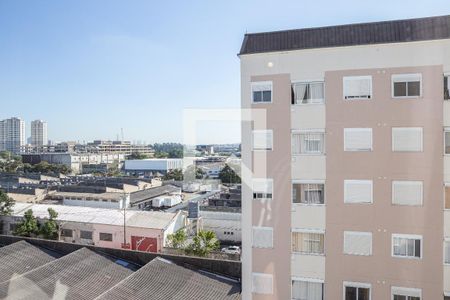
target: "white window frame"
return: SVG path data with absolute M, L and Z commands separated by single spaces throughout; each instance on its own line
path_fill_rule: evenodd
M 291 253 L 300 255 L 317 256 L 325 256 L 326 251 L 325 238 L 325 230 L 317 229 L 294 228 L 293 228 L 292 227 L 291 234 L 291 244 L 292 246 L 292 233 L 304 233 L 319 234 L 323 234 L 324 238 L 323 253 L 313 253 L 303 252 L 293 251 L 291 246 Z
M 372 256 L 373 254 L 373 236 L 372 232 L 353 231 L 344 231 L 344 237 L 343 254 L 345 255 L 364 256 Z M 369 254 L 363 254 L 347 253 L 345 252 L 346 240 L 345 238 L 346 234 L 350 234 L 364 236 L 369 236 L 370 238 L 370 250 Z
M 372 100 L 373 98 L 373 80 L 372 75 L 365 75 L 361 76 L 344 76 L 343 79 L 342 83 L 343 85 L 343 99 L 346 101 L 355 101 L 361 100 L 365 101 Z M 351 81 L 356 79 L 370 79 L 370 89 L 369 98 L 360 97 L 350 98 L 346 98 L 346 81 Z
M 348 179 L 344 180 L 344 203 L 347 204 L 373 204 L 373 180 L 357 180 Z M 369 183 L 370 181 L 371 187 L 371 197 L 370 202 L 347 202 L 346 199 L 347 199 L 346 186 L 347 183 Z
M 252 248 L 257 249 L 273 249 L 273 237 L 274 239 L 273 232 L 273 227 L 257 226 L 252 226 Z M 271 242 L 270 246 L 265 247 L 259 246 L 255 246 L 254 244 L 253 235 L 253 231 L 256 229 L 263 230 L 272 232 L 271 233 Z
M 315 80 L 309 80 L 293 81 L 291 84 L 292 88 L 294 92 L 294 102 L 292 105 L 304 106 L 307 105 L 321 105 L 325 104 L 325 83 L 324 79 L 319 79 Z M 323 98 L 321 99 L 309 99 L 313 102 L 307 103 L 298 103 L 296 102 L 294 85 L 299 84 L 309 84 L 307 85 L 314 84 L 315 83 L 322 83 L 323 89 Z
M 291 185 L 292 189 L 291 198 L 291 202 L 293 206 L 325 206 L 326 204 L 326 194 L 325 181 L 323 180 L 293 180 Z M 295 203 L 293 202 L 294 198 L 293 196 L 294 184 L 320 184 L 324 185 L 324 192 L 323 199 L 324 197 L 324 202 L 323 204 L 311 203 L 313 204 L 303 203 Z
M 369 289 L 369 300 L 370 300 L 373 298 L 371 297 L 372 293 L 372 285 L 369 283 L 356 282 L 344 281 L 343 284 L 343 299 L 345 300 L 345 295 L 346 287 L 361 288 Z
M 391 200 L 392 205 L 399 206 L 423 206 L 424 194 L 424 182 L 419 180 L 393 180 L 391 186 L 391 193 L 392 191 Z M 402 204 L 394 203 L 394 187 L 395 183 L 399 183 L 405 185 L 412 185 L 420 182 L 421 184 L 421 200 L 420 204 L 416 205 L 417 204 Z
M 450 237 L 446 237 L 445 239 L 444 237 L 444 241 L 443 250 L 444 251 L 443 258 L 443 262 L 445 266 L 450 266 L 450 257 L 449 256 L 449 261 L 447 262 L 446 263 L 445 253 L 445 249 L 446 245 L 444 244 L 448 243 L 449 245 L 449 249 L 450 247 Z
M 423 257 L 423 237 L 422 235 L 402 234 L 397 234 L 393 233 L 391 237 L 391 256 L 395 258 L 410 259 L 421 260 Z M 398 238 L 411 240 L 420 240 L 420 257 L 410 256 L 406 255 L 404 256 L 395 254 L 394 251 L 394 238 Z
M 391 130 L 391 136 L 392 152 L 399 152 L 399 153 L 403 152 L 410 153 L 423 152 L 424 150 L 424 128 L 422 127 L 392 127 Z M 421 146 L 420 150 L 395 150 L 394 147 L 394 133 L 395 129 L 405 129 L 414 130 L 421 129 Z
M 251 286 L 252 293 L 259 294 L 265 294 L 269 295 L 273 294 L 273 275 L 268 273 L 264 273 L 252 272 L 252 288 Z M 268 290 L 270 291 L 264 292 L 259 292 L 255 291 L 255 287 L 253 283 L 254 283 L 254 279 L 256 276 L 265 278 L 270 279 L 271 283 L 272 283 L 270 287 L 268 287 Z
M 395 295 L 410 297 L 418 297 L 415 295 L 419 294 L 420 299 L 422 299 L 422 289 L 414 288 L 410 288 L 394 286 L 391 286 L 391 300 L 393 300 Z M 396 293 L 396 294 L 393 293 L 397 292 Z M 400 292 L 400 294 L 397 293 Z
M 274 142 L 273 137 L 274 139 L 273 130 L 271 129 L 262 129 L 260 130 L 252 130 L 252 137 L 251 135 L 252 141 L 252 151 L 273 151 L 274 146 Z M 264 133 L 269 134 L 271 135 L 271 139 L 272 143 L 270 144 L 272 144 L 270 148 L 262 149 L 255 149 L 254 146 L 254 133 Z
M 423 94 L 423 80 L 422 73 L 408 73 L 404 74 L 392 74 L 391 77 L 391 97 L 394 99 L 414 99 L 421 98 Z M 416 76 L 419 75 L 420 83 L 420 95 L 418 96 L 408 96 L 410 95 L 402 96 L 395 96 L 394 93 L 394 83 L 397 82 L 410 82 L 408 81 L 403 81 L 399 79 L 401 79 L 409 77 L 414 77 Z M 406 86 L 406 93 L 408 89 Z
M 325 293 L 324 280 L 322 279 L 312 278 L 304 277 L 292 276 L 291 279 L 291 299 L 293 298 L 292 295 L 292 281 L 297 281 L 302 282 L 313 283 L 322 284 L 322 299 L 325 299 L 324 295 Z
M 254 81 L 256 82 L 251 82 L 251 103 L 254 104 L 268 104 L 273 103 L 273 82 L 271 81 Z M 269 86 L 270 84 L 271 100 L 266 102 L 262 101 L 260 102 L 255 102 L 253 96 L 254 88 L 257 87 L 265 86 Z
M 344 151 L 347 152 L 369 152 L 373 151 L 373 128 L 344 128 Z M 370 132 L 371 137 L 370 148 L 371 149 L 348 149 L 347 146 L 346 139 L 345 137 L 347 132 Z
M 326 138 L 325 129 L 305 129 L 301 130 L 292 130 L 291 133 L 291 155 L 296 156 L 308 156 L 325 155 L 326 149 L 326 144 L 325 140 Z M 304 134 L 321 134 L 323 135 L 322 144 L 322 150 L 324 151 L 318 152 L 301 152 L 301 143 L 302 135 L 306 135 Z M 300 148 L 298 152 L 294 153 L 293 141 L 294 135 L 300 135 L 299 140 L 300 138 L 300 145 L 299 143 Z
M 270 201 L 274 199 L 274 189 L 273 178 L 252 178 L 252 200 L 257 201 Z M 253 193 L 254 195 L 255 191 L 254 187 L 256 182 L 264 182 L 262 183 L 269 182 L 271 185 L 272 189 L 271 198 L 263 197 L 265 198 L 255 199 L 253 197 Z M 256 193 L 264 193 L 259 191 L 256 191 Z M 264 194 L 268 195 L 267 194 L 267 193 Z

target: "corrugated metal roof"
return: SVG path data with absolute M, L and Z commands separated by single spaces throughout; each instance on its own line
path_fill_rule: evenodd
M 97 299 L 107 300 L 120 300 L 124 299 L 143 300 L 151 299 L 156 300 L 176 299 L 191 300 L 234 300 L 241 299 L 239 284 L 226 278 L 203 272 L 187 269 L 160 258 L 156 258 L 137 271 Z
M 12 216 L 22 217 L 28 209 L 32 209 L 34 216 L 43 219 L 48 217 L 48 208 L 54 209 L 58 214 L 57 220 L 62 221 L 112 225 L 123 226 L 123 210 L 113 209 L 108 209 L 74 206 L 57 205 L 35 204 L 22 203 L 16 202 L 13 207 L 13 211 Z M 172 221 L 176 215 L 175 213 L 147 211 L 126 210 L 126 225 L 129 227 L 135 227 L 157 229 L 165 229 Z
M 130 202 L 133 204 L 154 198 L 158 196 L 173 193 L 181 192 L 181 189 L 172 185 L 164 185 L 162 186 L 154 187 L 152 188 L 134 192 L 130 194 Z
M 247 54 L 282 51 L 331 47 L 394 43 L 444 39 L 450 38 L 450 15 L 424 18 L 355 24 L 302 29 L 248 34 L 245 35 L 239 55 Z

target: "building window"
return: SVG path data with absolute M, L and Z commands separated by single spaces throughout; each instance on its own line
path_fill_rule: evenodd
M 292 86 L 292 104 L 320 104 L 324 103 L 324 82 L 318 82 L 306 82 L 294 83 Z
M 62 229 L 61 232 L 61 236 L 64 237 L 68 237 L 72 238 L 73 236 L 73 230 L 71 229 Z
M 445 100 L 449 100 L 450 98 L 450 75 L 448 74 L 447 73 L 444 77 L 444 98 Z
M 447 183 L 446 182 L 445 189 L 445 209 L 450 209 L 450 185 Z
M 299 133 L 292 133 L 292 155 L 305 154 L 324 154 L 325 150 L 324 145 L 324 136 L 325 136 L 324 132 L 303 132 Z
M 444 242 L 444 263 L 450 265 L 450 239 L 446 239 Z
M 298 203 L 302 204 L 313 205 L 318 204 L 316 205 L 324 204 L 324 183 L 319 184 L 315 183 L 303 183 L 299 184 L 295 183 L 293 185 L 293 203 Z
M 423 152 L 423 128 L 419 127 L 397 127 L 392 129 L 392 151 L 397 152 Z
M 343 84 L 344 100 L 367 100 L 372 98 L 372 76 L 352 76 L 348 77 L 343 77 Z
M 10 232 L 15 232 L 17 228 L 17 224 L 15 223 L 11 223 L 10 222 L 9 227 Z
M 344 151 L 372 151 L 372 128 L 344 128 Z
M 372 255 L 372 232 L 366 232 L 344 231 L 344 253 L 351 255 L 361 255 L 368 256 Z
M 394 98 L 417 97 L 421 97 L 422 81 L 422 74 L 399 74 L 397 75 L 392 75 L 392 95 Z
M 423 199 L 423 181 L 392 181 L 392 204 L 401 205 L 407 205 L 418 206 L 422 205 Z
M 268 81 L 266 82 L 254 82 L 251 84 L 252 90 L 252 102 L 255 103 L 268 103 L 272 102 L 272 82 Z
M 312 281 L 301 279 L 292 279 L 292 300 L 323 300 L 324 286 L 323 282 L 315 280 L 310 280 Z
M 346 282 L 344 282 L 344 299 L 347 300 L 370 300 L 371 298 L 371 285 L 366 283 Z
M 92 240 L 92 231 L 85 231 L 81 230 L 80 233 L 80 238 L 83 239 L 87 239 Z
M 450 154 L 450 128 L 445 128 L 444 134 L 445 146 L 445 154 Z
M 255 248 L 272 248 L 273 246 L 273 228 L 271 227 L 260 227 L 254 226 L 252 229 L 252 246 Z
M 344 203 L 373 203 L 373 184 L 372 180 L 344 180 Z
M 395 300 L 421 300 L 422 294 L 422 289 L 412 288 L 397 287 L 393 286 L 391 289 L 392 299 Z
M 309 232 L 292 231 L 292 252 L 306 254 L 324 255 L 324 232 Z
M 110 233 L 99 233 L 99 239 L 102 241 L 112 241 L 113 239 L 113 235 Z
M 262 273 L 252 273 L 252 292 L 258 294 L 273 294 L 273 276 L 272 274 Z
M 422 252 L 422 236 L 414 235 L 392 234 L 392 254 L 394 257 L 415 258 L 421 258 Z
M 259 178 L 254 178 L 252 181 L 253 200 L 271 200 L 273 196 L 273 179 Z
M 252 134 L 252 138 L 253 150 L 272 150 L 273 146 L 273 131 L 271 130 L 253 130 Z

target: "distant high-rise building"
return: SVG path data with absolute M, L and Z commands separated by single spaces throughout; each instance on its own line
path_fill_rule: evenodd
M 31 122 L 31 144 L 34 146 L 42 146 L 47 145 L 48 141 L 47 130 L 47 122 L 40 120 L 35 120 Z
M 21 147 L 25 144 L 25 125 L 24 121 L 19 118 L 12 117 L 14 118 L 7 119 L 0 121 L 0 151 L 8 151 L 16 153 L 20 152 Z

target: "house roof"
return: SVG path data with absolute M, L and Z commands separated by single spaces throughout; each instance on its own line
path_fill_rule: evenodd
M 0 248 L 0 283 L 11 279 L 13 275 L 20 275 L 55 260 L 61 256 L 57 254 L 32 245 L 24 241 L 20 241 L 10 245 Z
M 57 220 L 61 221 L 110 225 L 123 226 L 123 210 L 96 208 L 76 206 L 37 204 L 20 203 L 16 202 L 13 207 L 13 211 L 12 216 L 18 217 L 22 217 L 27 210 L 31 209 L 36 217 L 43 219 L 48 217 L 48 208 L 54 209 L 58 214 Z M 176 213 L 161 212 L 153 211 L 145 211 L 127 210 L 125 214 L 127 227 L 135 227 L 155 229 L 163 229 L 167 228 L 176 216 Z
M 158 300 L 175 299 L 192 300 L 203 299 L 228 300 L 241 299 L 240 290 L 240 285 L 236 282 L 226 278 L 203 272 L 182 267 L 160 258 L 155 258 L 150 262 L 123 281 L 101 296 L 98 300 L 118 300 L 125 299 L 144 300 L 149 299 Z
M 243 41 L 239 55 L 281 51 L 333 47 L 377 44 L 410 42 L 443 39 L 450 39 L 450 15 L 412 19 L 365 23 L 301 29 L 246 34 Z
M 112 287 L 133 273 L 133 271 L 117 263 L 111 258 L 98 254 L 86 248 L 82 248 L 61 258 L 34 269 L 10 280 L 0 284 L 0 298 L 7 296 L 12 299 L 93 299 Z
M 180 192 L 180 188 L 172 185 L 162 185 L 164 186 L 160 186 L 131 193 L 130 196 L 130 202 L 133 204 L 154 198 L 158 196 L 159 196 L 172 193 Z

